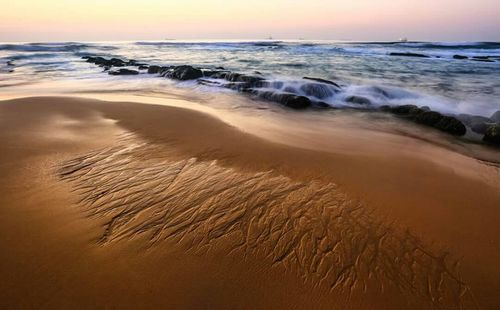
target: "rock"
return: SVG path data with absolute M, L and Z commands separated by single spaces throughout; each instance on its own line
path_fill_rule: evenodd
M 479 60 L 489 60 L 489 56 L 473 56 L 472 59 Z
M 324 79 L 311 77 L 303 77 L 303 79 L 311 80 L 323 83 L 328 84 L 335 86 L 339 88 L 342 88 L 338 84 L 332 81 Z
M 411 57 L 429 58 L 430 58 L 430 56 L 422 54 L 414 53 L 406 52 L 408 53 L 398 52 L 393 52 L 388 55 L 392 56 L 396 56 Z
M 496 112 L 492 114 L 490 118 L 492 122 L 496 123 L 500 123 L 500 110 L 496 111 Z
M 136 70 L 126 69 L 120 69 L 118 70 L 113 70 L 108 72 L 108 74 L 113 75 L 137 75 L 140 73 Z
M 149 69 L 149 66 L 147 65 L 139 65 L 138 68 L 140 70 L 145 70 Z
M 472 131 L 479 134 L 485 134 L 485 133 L 487 129 L 490 125 L 488 123 L 480 122 L 479 123 L 475 123 L 470 126 Z
M 106 65 L 114 66 L 118 67 L 122 67 L 126 65 L 126 62 L 120 59 L 116 58 L 111 58 L 107 63 Z
M 161 67 L 156 65 L 151 65 L 150 67 L 149 65 L 148 72 L 146 73 L 151 74 L 158 74 L 160 71 Z
M 486 62 L 490 63 L 495 61 L 488 59 L 472 59 L 473 61 L 482 62 Z
M 444 132 L 451 133 L 449 134 L 460 136 L 464 135 L 466 132 L 466 127 L 461 121 L 454 117 L 448 116 L 443 116 L 440 121 L 435 124 L 434 127 Z
M 468 58 L 467 56 L 459 55 L 455 55 L 454 54 L 453 59 L 457 59 L 461 60 L 464 59 L 468 59 Z
M 415 116 L 415 121 L 418 123 L 430 126 L 435 126 L 438 122 L 442 120 L 443 116 L 439 113 L 434 111 L 424 111 Z
M 174 67 L 172 72 L 169 72 L 168 76 L 174 79 L 185 81 L 186 80 L 190 80 L 197 79 L 204 76 L 201 70 L 188 65 L 184 65 L 182 66 L 178 66 Z
M 308 83 L 301 86 L 300 89 L 302 91 L 308 96 L 312 96 L 317 98 L 319 99 L 323 99 L 331 96 L 335 93 L 334 92 L 330 87 L 329 85 L 317 83 Z
M 423 112 L 423 111 L 416 106 L 414 105 L 400 105 L 402 106 L 390 107 L 389 111 L 394 114 L 402 116 L 410 116 L 412 117 Z
M 371 101 L 368 98 L 359 96 L 350 96 L 346 98 L 345 101 L 351 103 L 363 105 L 371 105 Z
M 271 91 L 258 92 L 252 91 L 255 93 L 261 98 L 279 103 L 285 106 L 295 109 L 304 109 L 310 107 L 312 103 L 310 99 L 306 97 L 293 94 L 285 93 L 278 93 Z
M 217 70 L 225 70 L 225 68 L 221 66 L 220 67 L 216 67 Z
M 265 79 L 261 77 L 240 74 L 238 73 L 226 73 L 224 76 L 225 79 L 232 82 L 242 82 L 246 84 L 248 85 L 246 86 L 253 87 L 258 86 L 259 83 Z
M 490 125 L 485 132 L 483 139 L 483 141 L 494 144 L 500 146 L 500 123 L 497 123 Z
M 492 124 L 492 120 L 486 117 L 473 115 L 469 117 L 468 122 L 463 122 L 470 127 L 472 131 L 480 134 L 484 134 L 490 122 Z

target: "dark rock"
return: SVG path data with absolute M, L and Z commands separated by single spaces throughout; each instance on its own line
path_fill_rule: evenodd
M 346 98 L 345 101 L 351 103 L 363 105 L 370 105 L 371 103 L 371 102 L 368 98 L 359 96 L 350 96 Z
M 140 73 L 136 70 L 126 69 L 121 69 L 117 70 L 109 71 L 108 74 L 113 75 L 137 75 Z
M 324 108 L 322 109 L 330 108 L 334 108 L 325 102 L 320 101 L 318 102 L 313 102 L 313 105 L 318 108 Z
M 500 146 L 500 123 L 496 123 L 489 126 L 486 131 L 483 138 L 483 141 L 494 144 Z
M 439 113 L 434 111 L 424 111 L 415 116 L 415 121 L 418 123 L 430 126 L 435 126 L 438 122 L 442 120 L 443 116 Z
M 448 116 L 443 116 L 440 121 L 435 124 L 434 127 L 442 131 L 449 133 L 453 135 L 461 136 L 465 134 L 466 132 L 466 127 L 461 121 L 454 117 Z
M 225 68 L 220 66 L 221 67 L 216 67 L 217 70 L 225 70 Z
M 479 123 L 475 123 L 470 126 L 472 131 L 479 134 L 485 134 L 486 131 L 490 125 L 490 124 L 482 122 L 477 122 Z
M 204 76 L 201 70 L 188 65 L 184 65 L 182 66 L 178 66 L 173 68 L 173 71 L 166 75 L 174 79 L 186 81 L 184 80 L 190 80 L 197 79 Z
M 473 115 L 469 117 L 468 122 L 463 122 L 471 128 L 472 131 L 477 133 L 484 134 L 490 122 L 491 124 L 492 122 L 493 121 L 486 117 Z
M 148 70 L 148 74 L 158 74 L 160 71 L 161 67 L 156 65 L 153 65 L 149 66 Z
M 414 105 L 400 105 L 402 106 L 391 107 L 389 111 L 394 114 L 402 116 L 415 116 L 423 112 L 423 111 L 416 106 Z
M 406 53 L 400 52 L 393 52 L 388 55 L 392 56 L 396 56 L 411 57 L 429 58 L 430 58 L 430 56 L 422 54 L 414 53 L 409 53 L 411 52 Z
M 283 91 L 289 93 L 297 94 L 298 92 L 299 91 L 295 88 L 290 86 L 288 86 L 284 88 Z M 279 90 L 279 87 L 278 88 Z
M 303 79 L 311 80 L 323 83 L 328 84 L 335 86 L 339 88 L 342 88 L 338 84 L 332 81 L 324 79 L 311 77 L 303 77 Z
M 468 59 L 468 58 L 467 56 L 459 55 L 454 55 L 453 58 L 456 59 L 462 60 L 463 59 Z
M 494 62 L 493 60 L 487 59 L 471 59 L 471 60 L 479 62 L 487 62 L 491 63 L 489 62 Z
M 387 105 L 383 105 L 379 107 L 380 110 L 384 112 L 391 112 L 392 108 L 391 106 Z
M 12 61 L 14 60 L 8 60 L 6 64 L 8 65 L 6 66 L 15 66 L 14 62 Z
M 472 59 L 479 60 L 489 60 L 489 56 L 473 56 Z
M 106 65 L 109 65 L 118 67 L 122 67 L 126 65 L 126 62 L 120 59 L 116 58 L 112 58 L 108 61 L 107 61 Z
M 278 93 L 270 91 L 263 92 L 257 92 L 258 96 L 261 98 L 279 103 L 285 106 L 295 109 L 304 109 L 310 107 L 312 103 L 310 99 L 306 97 L 293 94 L 285 93 Z
M 496 112 L 492 114 L 490 118 L 492 122 L 496 123 L 500 123 L 500 110 L 496 111 Z
M 208 70 L 202 70 L 204 78 L 205 77 L 211 77 L 220 71 Z
M 331 96 L 335 93 L 334 92 L 329 85 L 317 83 L 308 83 L 301 86 L 300 89 L 302 91 L 308 96 L 312 96 L 317 98 L 319 99 L 323 99 Z
M 139 65 L 138 68 L 140 70 L 145 70 L 149 69 L 149 66 L 147 65 Z

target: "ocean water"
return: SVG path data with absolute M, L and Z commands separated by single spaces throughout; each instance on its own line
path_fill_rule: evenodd
M 173 88 L 191 89 L 195 92 L 229 91 L 201 85 L 194 82 L 176 82 L 142 72 L 139 76 L 110 76 L 99 67 L 86 62 L 80 57 L 91 55 L 136 60 L 150 64 L 165 65 L 176 65 L 185 64 L 209 69 L 221 66 L 233 72 L 262 75 L 268 80 L 277 82 L 271 86 L 280 91 L 289 91 L 301 94 L 300 87 L 306 81 L 302 78 L 306 76 L 331 80 L 342 86 L 342 91 L 321 100 L 332 106 L 362 108 L 362 106 L 346 102 L 346 98 L 352 95 L 362 96 L 369 99 L 373 106 L 387 105 L 413 104 L 452 114 L 466 113 L 487 116 L 500 109 L 500 43 L 490 42 L 462 42 L 450 43 L 428 42 L 386 42 L 282 41 L 185 41 L 167 40 L 166 41 L 120 42 L 7 43 L 0 43 L 0 96 L 14 93 L 32 95 L 61 92 L 62 85 L 72 85 L 64 92 L 97 92 L 164 93 Z M 415 53 L 429 57 L 390 56 L 391 53 Z M 454 55 L 466 56 L 470 59 L 454 59 Z M 482 61 L 474 57 L 488 57 L 489 61 Z

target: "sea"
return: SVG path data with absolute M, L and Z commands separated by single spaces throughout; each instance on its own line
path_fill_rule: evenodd
M 261 76 L 274 83 L 276 90 L 305 95 L 301 90 L 301 85 L 308 82 L 302 77 L 311 77 L 329 80 L 341 85 L 341 91 L 333 93 L 321 101 L 335 108 L 365 109 L 367 106 L 345 101 L 349 96 L 359 96 L 369 99 L 371 109 L 376 106 L 411 104 L 428 107 L 446 114 L 457 114 L 464 113 L 487 116 L 500 109 L 500 42 L 359 42 L 291 40 L 212 40 L 196 41 L 164 40 L 160 41 L 100 42 L 0 43 L 0 97 L 101 92 L 115 93 L 167 95 L 177 88 L 192 93 L 234 92 L 236 97 L 242 95 L 225 88 L 212 87 L 191 81 L 176 81 L 149 74 L 144 70 L 137 76 L 111 76 L 100 67 L 85 61 L 84 56 L 113 57 L 164 66 L 177 65 L 188 65 L 208 69 L 222 67 L 233 72 Z

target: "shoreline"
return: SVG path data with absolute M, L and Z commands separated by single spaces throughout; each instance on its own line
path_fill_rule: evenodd
M 257 298 L 261 306 L 315 305 L 321 308 L 346 305 L 361 308 L 378 306 L 419 308 L 418 304 L 452 307 L 478 305 L 489 309 L 500 303 L 494 292 L 500 288 L 500 273 L 497 269 L 500 214 L 496 207 L 500 201 L 498 168 L 482 164 L 471 158 L 410 137 L 378 135 L 378 144 L 366 145 L 366 131 L 351 129 L 350 139 L 338 140 L 339 149 L 327 151 L 296 146 L 304 139 L 299 134 L 282 144 L 260 138 L 203 113 L 175 107 L 63 97 L 37 97 L 0 101 L 0 143 L 6 147 L 0 157 L 2 164 L 1 201 L 4 211 L 2 250 L 13 254 L 1 267 L 11 281 L 4 284 L 6 306 L 24 303 L 52 306 L 68 305 L 72 297 L 83 303 L 119 305 L 127 300 L 133 304 L 146 295 L 151 307 L 165 305 L 167 296 L 176 300 L 180 308 L 189 308 L 192 299 L 205 306 L 208 300 L 222 307 L 235 304 L 239 299 L 250 301 Z M 93 280 L 78 274 L 83 270 L 69 261 L 72 254 L 64 249 L 72 239 L 79 240 L 70 247 L 82 255 L 79 260 L 92 270 L 101 270 L 98 287 L 114 292 L 108 297 L 87 285 Z M 141 276 L 126 270 L 130 261 L 151 273 L 167 268 L 160 282 L 148 279 L 150 292 L 131 280 Z M 411 262 L 420 266 L 412 290 L 388 275 L 397 271 L 411 278 L 413 271 L 404 269 Z M 161 296 L 159 288 L 172 287 L 176 273 L 166 265 L 170 263 L 181 269 L 180 288 Z M 59 272 L 59 263 L 73 271 L 70 282 L 85 283 L 80 290 L 65 288 L 68 278 Z M 31 300 L 21 301 L 26 291 L 47 282 L 58 288 L 51 292 L 46 288 L 32 294 Z M 171 205 L 174 223 L 154 217 L 168 201 Z M 41 227 L 38 245 L 28 239 L 35 233 L 25 226 L 28 222 Z M 149 254 L 142 256 L 132 249 L 148 243 L 153 240 Z M 263 288 L 247 284 L 245 276 L 269 284 Z M 322 231 L 316 231 L 322 216 L 333 216 Z M 163 252 L 169 247 L 186 260 L 186 264 Z M 319 135 L 317 142 L 330 149 L 334 142 Z M 324 248 L 310 240 L 312 231 L 324 240 Z M 256 229 L 254 244 L 241 236 L 243 231 L 249 234 Z M 138 292 L 138 300 L 131 296 L 118 301 L 118 294 Z M 361 247 L 365 244 L 381 246 L 372 254 Z M 344 211 L 338 223 L 333 220 L 336 211 L 329 204 Z M 273 297 L 286 295 L 287 289 L 298 294 L 288 300 Z M 30 271 L 40 276 L 35 284 L 28 281 Z M 226 271 L 216 267 L 218 258 L 228 264 Z M 118 253 L 125 256 L 116 267 L 111 266 Z M 285 277 L 290 284 L 280 287 L 276 277 Z M 350 266 L 341 277 L 337 269 L 339 262 L 341 266 Z M 384 261 L 392 252 L 402 261 Z M 236 283 L 247 290 L 230 289 L 227 283 Z M 119 276 L 102 271 L 104 267 L 121 272 Z M 411 152 L 396 151 L 397 145 L 406 145 Z M 381 272 L 371 278 L 367 272 L 372 267 Z M 214 291 L 222 287 L 231 291 L 235 296 Z M 266 206 L 270 213 L 257 213 L 258 206 Z M 265 231 L 286 231 L 282 238 Z M 200 248 L 205 258 L 205 264 L 195 254 Z M 206 274 L 199 283 L 198 274 L 186 266 Z M 306 206 L 311 213 L 302 214 L 298 206 Z M 193 206 L 200 206 L 204 212 L 192 213 Z M 425 285 L 427 279 L 436 281 L 436 287 Z M 343 249 L 327 246 L 339 241 Z M 129 196 L 135 199 L 119 201 L 116 197 Z M 24 260 L 28 266 L 27 270 L 17 267 Z M 284 137 L 276 130 L 274 141 Z M 421 253 L 409 251 L 412 247 L 423 249 Z M 197 295 L 200 289 L 214 294 Z M 153 206 L 145 209 L 134 201 Z M 284 214 L 297 216 L 295 223 Z M 252 219 L 259 220 L 261 224 L 254 227 Z M 369 265 L 370 257 L 375 257 L 375 265 Z M 388 290 L 380 295 L 380 284 Z M 168 227 L 157 233 L 158 225 Z M 310 256 L 311 250 L 318 250 L 318 255 Z M 50 228 L 39 219 L 49 220 Z M 46 207 L 39 210 L 35 201 Z M 51 221 L 49 214 L 59 214 Z M 313 301 L 304 291 L 318 299 Z

